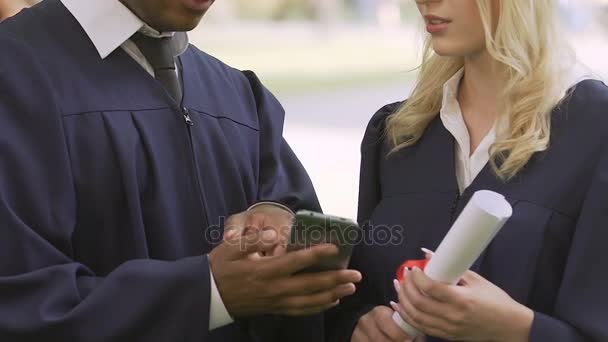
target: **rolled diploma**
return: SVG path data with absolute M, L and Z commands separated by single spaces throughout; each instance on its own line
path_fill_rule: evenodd
M 489 244 L 512 215 L 512 208 L 503 196 L 495 192 L 482 190 L 475 193 L 455 222 L 437 249 L 424 271 L 427 276 L 434 280 L 450 284 L 456 284 Z M 394 312 L 392 318 L 412 339 L 421 333 L 402 319 L 398 312 Z

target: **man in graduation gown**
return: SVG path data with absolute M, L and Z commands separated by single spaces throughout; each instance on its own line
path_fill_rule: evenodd
M 14 15 L 24 8 L 38 1 L 36 0 L 0 0 L 0 21 L 5 19 Z
M 185 32 L 195 28 L 213 0 L 47 0 L 0 24 L 0 341 L 268 341 L 284 339 L 287 331 L 306 341 L 323 333 L 317 326 L 298 330 L 300 321 L 277 315 L 306 315 L 321 312 L 352 292 L 361 275 L 354 271 L 339 271 L 320 274 L 292 274 L 337 251 L 327 246 L 270 257 L 253 258 L 256 252 L 273 253 L 283 236 L 281 228 L 288 227 L 295 209 L 320 209 L 308 176 L 282 137 L 283 109 L 252 73 L 235 70 L 188 44 Z M 236 232 L 225 243 L 223 233 L 227 224 Z M 265 319 L 249 318 L 266 314 Z

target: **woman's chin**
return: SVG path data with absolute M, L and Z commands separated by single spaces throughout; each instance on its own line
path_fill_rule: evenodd
M 459 57 L 460 55 L 456 53 L 449 49 L 436 48 L 432 49 L 434 50 L 435 54 L 440 56 L 443 57 Z
M 443 42 L 439 43 L 433 42 L 433 49 L 436 54 L 442 57 L 466 57 L 472 54 L 470 49 L 465 49 L 453 46 L 453 44 L 446 44 Z
M 457 38 L 444 36 L 445 37 L 433 37 L 431 41 L 434 52 L 438 55 L 444 57 L 465 57 L 474 56 L 485 50 L 485 45 L 481 45 L 475 44 L 471 41 L 465 40 L 461 38 Z

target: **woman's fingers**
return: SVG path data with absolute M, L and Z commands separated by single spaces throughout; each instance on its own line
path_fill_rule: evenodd
M 430 260 L 434 254 L 434 252 L 428 249 L 423 247 L 422 249 L 421 247 L 422 252 L 425 254 L 425 258 Z
M 437 300 L 432 297 L 427 296 L 422 290 L 418 288 L 412 278 L 414 272 L 411 271 L 406 273 L 406 280 L 403 285 L 395 283 L 395 287 L 398 293 L 400 304 L 396 306 L 392 305 L 394 310 L 400 313 L 403 319 L 417 329 L 427 334 L 437 333 L 440 331 L 452 331 L 455 327 L 453 320 L 450 318 L 458 315 L 457 307 Z
M 449 303 L 454 302 L 458 297 L 454 286 L 436 281 L 430 278 L 418 268 L 414 268 L 414 270 L 409 273 L 408 282 L 413 282 L 413 285 L 422 293 L 440 302 Z

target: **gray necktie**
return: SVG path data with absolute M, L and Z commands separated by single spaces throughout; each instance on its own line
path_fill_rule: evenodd
M 140 33 L 136 33 L 131 39 L 138 47 L 154 70 L 155 77 L 165 88 L 170 95 L 179 103 L 182 98 L 182 91 L 176 70 L 176 60 L 173 40 L 176 36 L 164 38 L 155 38 L 144 35 Z

